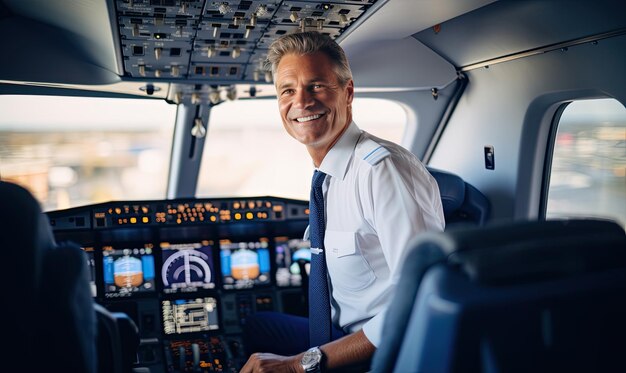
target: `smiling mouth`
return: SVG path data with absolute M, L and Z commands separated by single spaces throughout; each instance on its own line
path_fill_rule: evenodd
M 316 114 L 312 115 L 303 117 L 297 118 L 295 120 L 301 123 L 318 119 L 319 118 L 323 115 L 321 114 Z

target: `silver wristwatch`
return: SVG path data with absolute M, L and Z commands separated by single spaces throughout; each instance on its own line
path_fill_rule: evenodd
M 317 347 L 313 347 L 305 352 L 301 360 L 301 365 L 305 372 L 321 372 L 321 367 L 323 355 L 322 351 Z

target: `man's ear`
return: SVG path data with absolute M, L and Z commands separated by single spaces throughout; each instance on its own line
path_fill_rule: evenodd
M 349 105 L 352 104 L 353 99 L 354 95 L 354 84 L 352 79 L 351 79 L 347 82 L 346 87 L 346 92 L 348 96 L 347 98 L 347 102 Z

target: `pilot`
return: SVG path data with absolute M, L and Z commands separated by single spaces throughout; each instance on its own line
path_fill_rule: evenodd
M 436 182 L 416 156 L 399 145 L 376 137 L 360 129 L 352 118 L 352 104 L 354 93 L 352 74 L 344 51 L 331 37 L 316 32 L 302 32 L 283 36 L 271 44 L 268 56 L 276 87 L 280 114 L 287 133 L 305 146 L 315 166 L 311 192 L 309 228 L 312 252 L 309 294 L 309 318 L 277 313 L 257 313 L 248 319 L 244 331 L 244 343 L 251 355 L 240 372 L 273 372 L 366 371 L 377 346 L 381 343 L 383 321 L 386 307 L 392 302 L 392 290 L 397 280 L 408 241 L 422 231 L 443 231 L 445 224 L 440 196 Z M 323 276 L 321 288 L 316 277 Z

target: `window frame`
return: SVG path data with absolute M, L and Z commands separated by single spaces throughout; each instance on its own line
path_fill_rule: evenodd
M 562 104 L 558 107 L 551 121 L 547 141 L 544 161 L 543 166 L 543 173 L 541 189 L 539 210 L 538 219 L 539 220 L 545 221 L 547 216 L 547 208 L 551 178 L 555 147 L 556 147 L 556 141 L 559 125 L 562 115 L 566 109 L 573 101 L 573 100 Z

